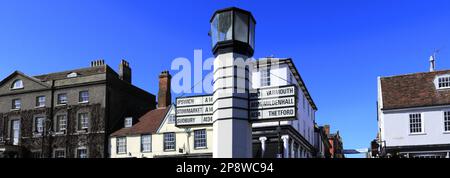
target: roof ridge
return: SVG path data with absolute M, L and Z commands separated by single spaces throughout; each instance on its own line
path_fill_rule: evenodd
M 380 78 L 391 78 L 396 77 L 409 76 L 421 74 L 428 74 L 435 73 L 446 72 L 450 72 L 450 69 L 445 69 L 447 70 L 438 70 L 431 72 L 427 71 L 429 72 L 421 72 L 411 73 L 396 75 L 386 76 L 382 77 L 384 76 L 380 76 Z
M 93 68 L 97 69 L 99 68 L 103 68 L 108 66 L 109 67 L 106 63 L 105 65 L 101 66 L 88 67 L 84 67 L 80 68 L 72 69 L 56 72 L 47 73 L 43 74 L 35 75 L 32 77 L 37 77 L 46 76 L 54 74 L 60 74 L 73 72 L 85 70 Z

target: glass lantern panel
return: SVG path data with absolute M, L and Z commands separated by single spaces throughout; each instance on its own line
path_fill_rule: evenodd
M 211 25 L 211 29 L 212 45 L 215 46 L 217 42 L 229 40 L 232 40 L 232 13 L 230 12 L 225 12 L 218 14 L 215 16 L 213 21 Z
M 235 22 L 234 26 L 235 30 L 235 40 L 242 41 L 240 42 L 248 43 L 248 24 L 249 16 L 245 14 L 237 12 L 235 12 Z
M 250 32 L 249 39 L 249 43 L 252 49 L 254 49 L 255 41 L 255 23 L 251 18 L 250 23 Z

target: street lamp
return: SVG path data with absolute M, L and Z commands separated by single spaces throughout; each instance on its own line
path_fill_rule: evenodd
M 250 12 L 234 7 L 230 7 L 232 8 L 228 8 L 216 11 L 210 20 L 211 24 L 211 30 L 210 34 L 212 39 L 213 52 L 215 55 L 232 52 L 238 53 L 249 56 L 253 56 L 254 51 L 255 39 L 255 25 L 256 23 L 254 18 Z
M 221 79 L 214 82 L 213 86 L 214 90 L 213 95 L 214 101 L 213 110 L 218 112 L 214 112 L 213 117 L 213 158 L 248 158 L 252 157 L 252 128 L 249 119 L 249 108 L 244 108 L 249 101 L 250 79 L 250 70 L 244 70 L 244 66 L 240 66 L 241 59 L 245 61 L 251 58 L 254 52 L 255 34 L 255 20 L 250 12 L 238 8 L 232 7 L 219 10 L 214 13 L 210 21 L 211 28 L 209 34 L 212 40 L 212 51 L 215 56 L 214 65 L 214 79 Z M 226 82 L 231 80 L 235 82 Z

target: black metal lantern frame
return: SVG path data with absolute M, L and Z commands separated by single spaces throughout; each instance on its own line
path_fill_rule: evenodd
M 248 11 L 240 9 L 235 7 L 230 8 L 222 9 L 215 12 L 210 21 L 211 25 L 211 30 L 210 35 L 212 39 L 212 43 L 213 47 L 212 51 L 215 56 L 226 53 L 233 52 L 249 56 L 249 57 L 253 56 L 254 52 L 255 36 L 255 28 L 256 22 L 252 14 Z M 230 24 L 228 29 L 224 29 L 228 26 L 223 27 L 225 26 L 228 20 L 231 20 Z M 247 28 L 246 33 L 242 33 L 242 28 Z M 227 32 L 228 34 L 231 29 L 231 37 L 227 37 Z M 231 17 L 227 17 L 225 13 L 230 13 Z M 230 19 L 220 19 L 221 17 L 230 18 Z M 242 20 L 246 20 L 243 24 Z

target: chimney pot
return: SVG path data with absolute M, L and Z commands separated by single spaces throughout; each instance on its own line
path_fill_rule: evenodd
M 430 56 L 430 60 L 429 58 L 430 64 L 430 72 L 436 71 L 435 70 L 435 55 Z
M 328 135 L 330 134 L 330 125 L 324 125 L 324 129 L 327 136 Z
M 91 61 L 91 67 L 105 66 L 103 65 L 105 65 L 105 60 L 101 59 L 97 59 L 99 60 L 95 60 Z

